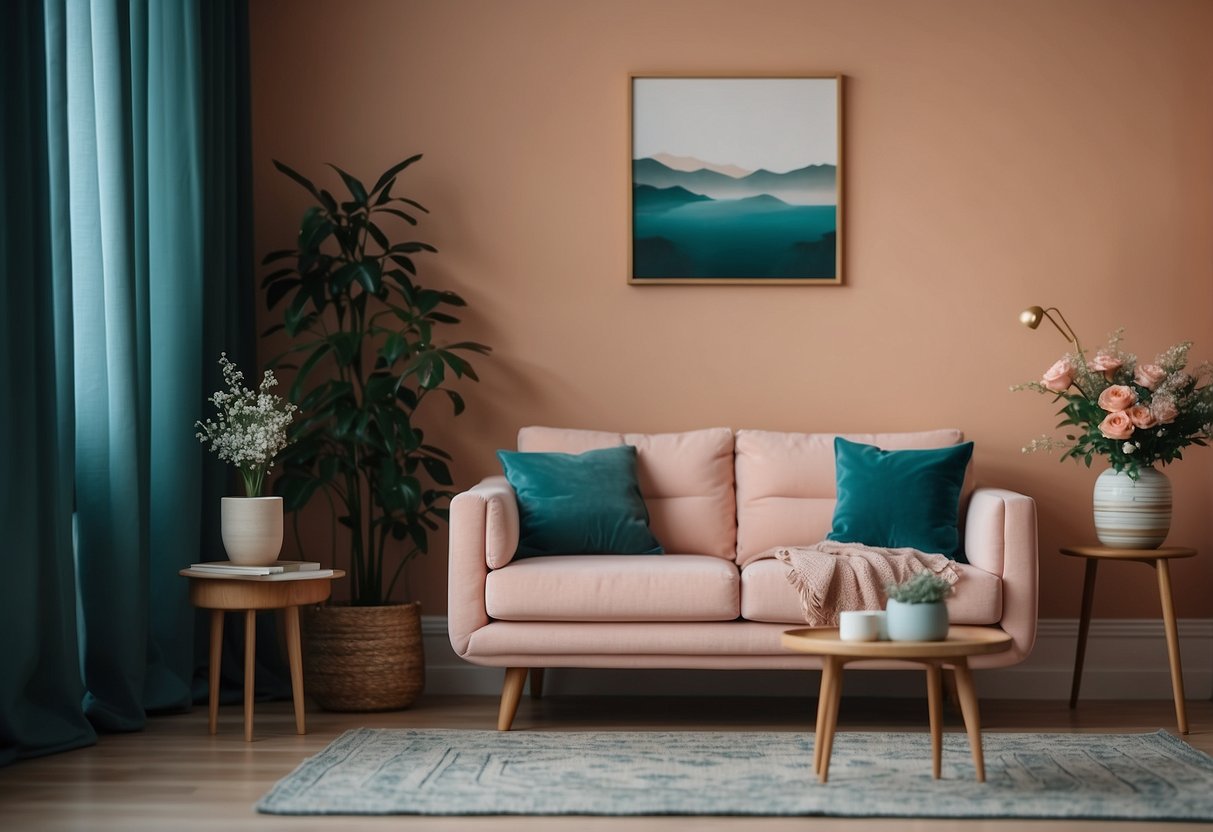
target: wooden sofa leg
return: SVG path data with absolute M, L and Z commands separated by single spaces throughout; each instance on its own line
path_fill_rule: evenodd
M 541 667 L 530 669 L 530 694 L 533 699 L 541 699 L 543 695 L 544 673 L 545 669 Z
M 506 731 L 510 730 L 528 674 L 528 668 L 522 667 L 512 667 L 506 669 L 503 686 L 497 727 L 499 731 Z

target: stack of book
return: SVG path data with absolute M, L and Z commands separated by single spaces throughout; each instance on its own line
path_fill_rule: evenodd
M 333 569 L 321 569 L 319 563 L 306 561 L 277 561 L 271 564 L 262 566 L 249 566 L 237 564 L 227 561 L 219 561 L 192 564 L 189 571 L 215 577 L 235 577 L 262 580 L 287 580 L 328 577 L 333 575 Z

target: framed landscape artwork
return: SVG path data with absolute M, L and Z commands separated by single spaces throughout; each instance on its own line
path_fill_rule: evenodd
M 781 284 L 834 285 L 842 283 L 842 76 L 631 76 L 631 248 L 629 283 L 639 284 Z

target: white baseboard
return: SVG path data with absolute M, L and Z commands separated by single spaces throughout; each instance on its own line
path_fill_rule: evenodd
M 794 671 L 766 671 L 610 670 L 551 668 L 545 678 L 545 692 L 554 695 L 687 695 L 814 696 L 818 687 L 819 674 Z M 1104 619 L 1091 622 L 1081 690 L 1082 699 L 1170 699 L 1172 694 L 1165 636 L 1161 621 Z M 980 695 L 987 698 L 1067 699 L 1070 691 L 1077 633 L 1076 619 L 1048 619 L 1040 621 L 1035 649 L 1026 661 L 1008 668 L 984 670 L 974 674 Z M 446 616 L 422 616 L 428 693 L 500 695 L 502 670 L 474 665 L 461 660 L 449 645 Z M 1182 619 L 1178 623 L 1187 699 L 1213 698 L 1213 619 Z M 848 695 L 924 696 L 926 687 L 921 675 L 894 671 L 868 671 L 847 675 Z

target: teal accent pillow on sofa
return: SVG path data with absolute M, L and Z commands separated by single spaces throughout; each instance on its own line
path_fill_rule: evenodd
M 837 500 L 829 540 L 892 548 L 909 547 L 929 553 L 940 553 L 964 563 L 958 527 L 959 501 L 966 469 L 973 452 L 973 442 L 935 449 L 887 450 L 835 437 Z
M 634 446 L 621 445 L 577 454 L 497 451 L 506 477 L 517 496 L 521 528 L 517 557 L 548 555 L 592 553 L 623 554 L 662 554 L 664 550 L 649 530 L 649 516 L 638 485 L 636 470 L 636 450 Z

